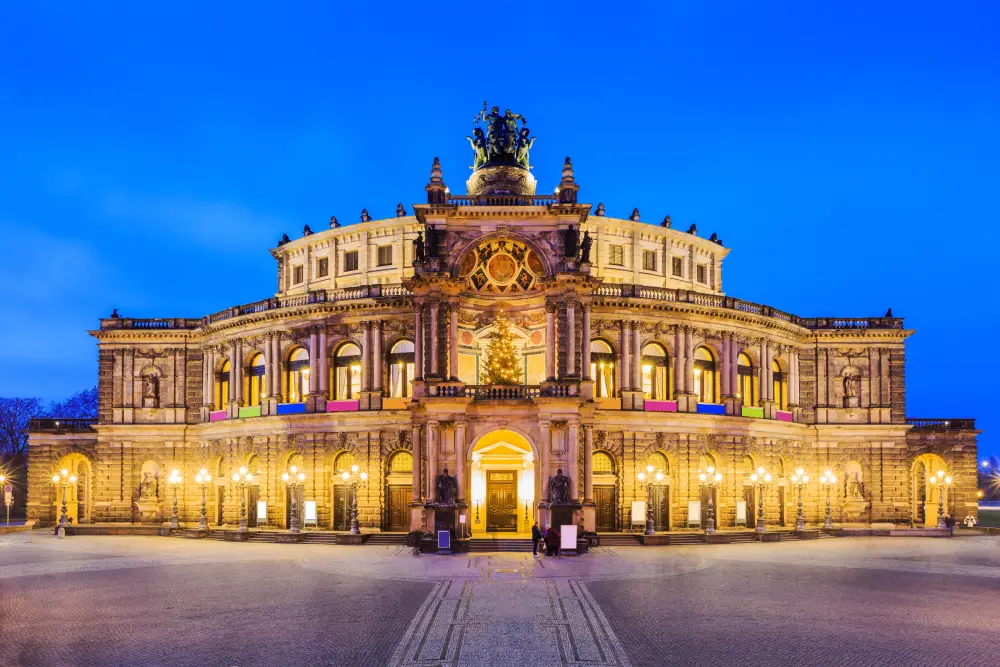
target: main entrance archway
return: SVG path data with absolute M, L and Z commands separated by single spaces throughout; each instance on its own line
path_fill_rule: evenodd
M 473 536 L 500 533 L 516 534 L 529 532 L 534 519 L 535 471 L 535 458 L 532 445 L 524 436 L 511 430 L 504 429 L 490 432 L 480 437 L 474 444 L 470 452 L 471 487 L 471 531 Z
M 944 514 L 950 513 L 948 494 L 945 490 L 943 499 L 938 486 L 932 482 L 931 478 L 935 476 L 938 470 L 948 471 L 944 458 L 932 453 L 926 453 L 917 457 L 914 461 L 912 469 L 912 490 L 911 494 L 912 504 L 911 508 L 912 524 L 921 526 L 932 527 L 937 526 L 939 501 L 943 507 Z

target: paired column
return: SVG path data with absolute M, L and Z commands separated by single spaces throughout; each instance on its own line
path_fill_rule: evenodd
M 372 370 L 371 374 L 372 380 L 372 390 L 377 393 L 381 393 L 383 388 L 382 386 L 383 374 L 382 370 L 383 366 L 382 357 L 382 334 L 380 321 L 376 321 L 372 323 L 372 335 L 373 339 L 372 350 Z
M 361 362 L 361 391 L 371 391 L 371 321 L 365 321 L 363 327 L 362 337 Z
M 773 370 L 774 349 L 769 342 L 765 342 L 764 351 L 765 349 L 765 360 L 763 367 L 766 386 L 761 392 L 762 397 L 766 395 L 766 400 L 770 401 L 774 401 Z
M 593 426 L 585 426 L 584 463 L 584 500 L 588 503 L 593 503 Z
M 413 425 L 412 430 L 412 503 L 417 503 L 422 500 L 420 482 L 422 466 L 420 435 L 421 430 L 419 425 Z
M 582 352 L 582 364 L 581 375 L 584 380 L 593 380 L 591 368 L 591 312 L 592 308 L 590 303 L 584 303 L 582 306 L 583 313 L 582 318 L 582 334 L 581 338 Z
M 566 344 L 567 354 L 567 376 L 571 377 L 575 376 L 576 353 L 575 348 L 575 315 L 576 305 L 571 299 L 566 305 L 567 340 Z
M 458 381 L 458 338 L 459 334 L 458 329 L 458 303 L 449 303 L 448 307 L 449 317 L 449 377 L 451 381 Z
M 791 350 L 788 357 L 789 373 L 789 407 L 796 406 L 799 404 L 799 379 L 798 350 Z
M 556 377 L 555 357 L 557 344 L 555 336 L 555 305 L 547 302 L 546 307 L 546 347 L 545 352 L 546 372 L 547 380 L 554 381 Z
M 675 396 L 686 392 L 685 376 L 686 368 L 684 349 L 685 344 L 683 331 L 683 327 L 679 325 L 675 328 L 674 345 L 675 354 L 674 373 L 674 382 Z
M 203 353 L 203 405 L 210 408 L 210 410 L 214 408 L 214 353 L 206 349 Z
M 424 355 L 424 339 L 423 316 L 423 303 L 417 300 L 414 312 L 415 350 L 414 355 L 416 379 L 423 379 L 425 374 L 423 361 Z
M 690 394 L 693 390 L 693 369 L 694 360 L 693 331 L 691 327 L 685 327 L 684 335 L 685 367 L 685 391 Z M 701 400 L 699 395 L 695 400 Z
M 722 372 L 720 377 L 722 398 L 729 398 L 732 394 L 731 371 L 732 360 L 731 339 L 730 334 L 724 334 L 722 344 Z
M 579 431 L 579 425 L 575 422 L 569 422 L 567 429 L 567 437 L 569 441 L 567 444 L 567 451 L 569 459 L 568 472 L 570 480 L 570 499 L 574 501 L 579 501 Z
M 317 357 L 319 371 L 318 382 L 318 391 L 326 401 L 329 397 L 329 357 L 327 345 L 327 334 L 326 327 L 324 326 L 319 329 Z
M 632 345 L 633 349 L 632 360 L 632 387 L 634 391 L 642 391 L 641 364 L 642 364 L 641 337 L 640 326 L 638 322 L 632 322 Z
M 430 370 L 428 374 L 431 377 L 438 377 L 440 373 L 439 358 L 439 314 L 440 306 L 438 302 L 434 301 L 430 304 Z
M 629 322 L 623 320 L 621 323 L 621 338 L 619 348 L 619 376 L 621 385 L 619 390 L 626 391 L 631 390 L 630 355 L 630 326 Z
M 730 394 L 735 395 L 738 390 L 738 359 L 740 350 L 738 341 L 730 335 L 729 339 L 730 355 L 729 380 Z
M 466 429 L 467 423 L 463 420 L 459 420 L 455 422 L 455 443 L 456 461 L 455 474 L 457 482 L 457 500 L 461 502 L 465 499 L 466 480 L 465 463 L 466 465 L 465 448 Z
M 318 342 L 318 332 L 316 328 L 310 329 L 309 348 L 309 394 L 316 394 L 318 390 L 318 383 L 320 371 L 319 367 Z

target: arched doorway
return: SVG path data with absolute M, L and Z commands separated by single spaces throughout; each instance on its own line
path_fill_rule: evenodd
M 936 527 L 938 522 L 938 514 L 939 502 L 943 500 L 945 514 L 950 513 L 948 492 L 946 489 L 942 500 L 938 486 L 932 482 L 931 478 L 936 476 L 939 469 L 949 475 L 949 469 L 943 458 L 935 454 L 928 453 L 919 456 L 915 459 L 912 468 L 911 515 L 913 524 L 919 526 Z
M 412 500 L 412 483 L 413 457 L 409 451 L 399 451 L 392 455 L 389 459 L 386 471 L 385 484 L 386 512 L 384 530 L 395 532 L 404 532 L 409 530 L 410 517 L 409 512 L 409 505 Z
M 652 465 L 654 477 L 657 472 L 664 474 L 662 483 L 653 486 L 651 494 L 651 502 L 653 511 L 654 531 L 667 531 L 670 527 L 670 472 L 668 460 L 662 452 L 654 452 L 647 458 L 647 470 Z
M 714 516 L 716 527 L 721 527 L 721 523 L 719 513 L 719 500 L 718 495 L 719 491 L 718 487 L 711 487 L 707 485 L 699 485 L 700 517 L 701 525 L 703 528 L 707 526 L 708 512 L 710 501 L 713 508 Z M 703 453 L 699 460 L 699 474 L 704 471 L 707 475 L 710 468 L 716 471 L 720 468 L 719 464 L 714 455 L 710 453 Z
M 294 500 L 299 526 L 303 526 L 305 497 L 305 484 L 299 484 L 295 486 L 295 496 Z M 284 496 L 285 500 L 285 512 L 284 510 L 285 521 L 284 526 L 291 527 L 291 510 L 293 502 L 292 493 L 292 487 L 286 484 Z M 285 470 L 278 473 L 288 471 L 291 475 L 293 466 L 296 472 L 305 471 L 303 455 L 297 453 L 290 456 Z
M 69 476 L 75 477 L 74 483 L 68 486 L 65 491 L 65 496 L 68 520 L 71 526 L 81 523 L 91 523 L 91 462 L 82 454 L 74 452 L 61 457 L 56 471 L 66 470 Z M 61 514 L 63 492 L 62 487 L 55 485 L 55 516 L 57 522 Z
M 354 455 L 346 451 L 341 453 L 335 458 L 332 474 L 332 502 L 333 512 L 330 526 L 335 530 L 345 531 L 350 529 L 351 519 L 351 504 L 352 498 L 350 485 L 343 483 L 342 473 L 351 471 L 355 463 Z
M 470 452 L 471 503 L 471 532 L 473 536 L 491 533 L 529 533 L 534 517 L 534 505 L 536 498 L 535 456 L 531 443 L 522 435 L 510 430 L 497 430 L 485 434 L 474 443 Z
M 593 490 L 595 509 L 595 531 L 600 532 L 613 532 L 617 530 L 617 479 L 615 463 L 613 458 L 609 453 L 602 451 L 595 451 L 592 458 L 593 484 Z

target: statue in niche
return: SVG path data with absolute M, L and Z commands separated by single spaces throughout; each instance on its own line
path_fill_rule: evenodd
M 844 376 L 844 388 L 845 396 L 849 398 L 857 398 L 860 394 L 861 381 L 859 375 L 854 374 Z
M 428 225 L 426 228 L 426 247 L 425 251 L 427 257 L 438 257 L 438 238 L 439 234 L 436 228 L 433 226 Z
M 564 231 L 565 258 L 576 258 L 579 251 L 579 234 L 577 229 L 571 225 Z
M 157 482 L 152 473 L 147 471 L 143 473 L 143 478 L 140 484 L 139 491 L 139 500 L 157 500 Z
M 564 475 L 560 467 L 555 476 L 551 477 L 548 483 L 548 490 L 550 503 L 554 504 L 567 503 L 570 501 L 569 485 L 570 481 L 568 477 Z
M 456 502 L 457 496 L 457 481 L 455 477 L 448 474 L 448 470 L 446 466 L 442 474 L 438 475 L 435 488 L 435 495 L 437 503 L 442 504 L 452 504 Z
M 144 407 L 157 407 L 158 403 L 159 385 L 159 378 L 153 374 L 143 376 L 143 403 Z
M 413 241 L 414 247 L 414 262 L 421 262 L 425 261 L 425 244 L 422 233 L 418 232 L 417 238 Z
M 592 238 L 589 234 L 589 231 L 585 231 L 581 243 L 581 262 L 585 264 L 590 263 L 590 254 L 593 242 Z
M 847 482 L 847 490 L 846 495 L 850 498 L 864 498 L 864 485 L 860 477 L 860 473 L 854 471 Z

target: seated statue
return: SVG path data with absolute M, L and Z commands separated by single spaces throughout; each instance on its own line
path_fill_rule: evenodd
M 438 475 L 436 482 L 436 502 L 440 504 L 454 504 L 457 499 L 457 481 L 455 477 L 448 474 L 448 470 L 446 467 L 442 474 Z
M 550 503 L 555 504 L 566 503 L 570 502 L 570 497 L 569 478 L 563 474 L 562 468 L 557 470 L 557 474 L 549 479 L 548 485 L 549 499 Z

